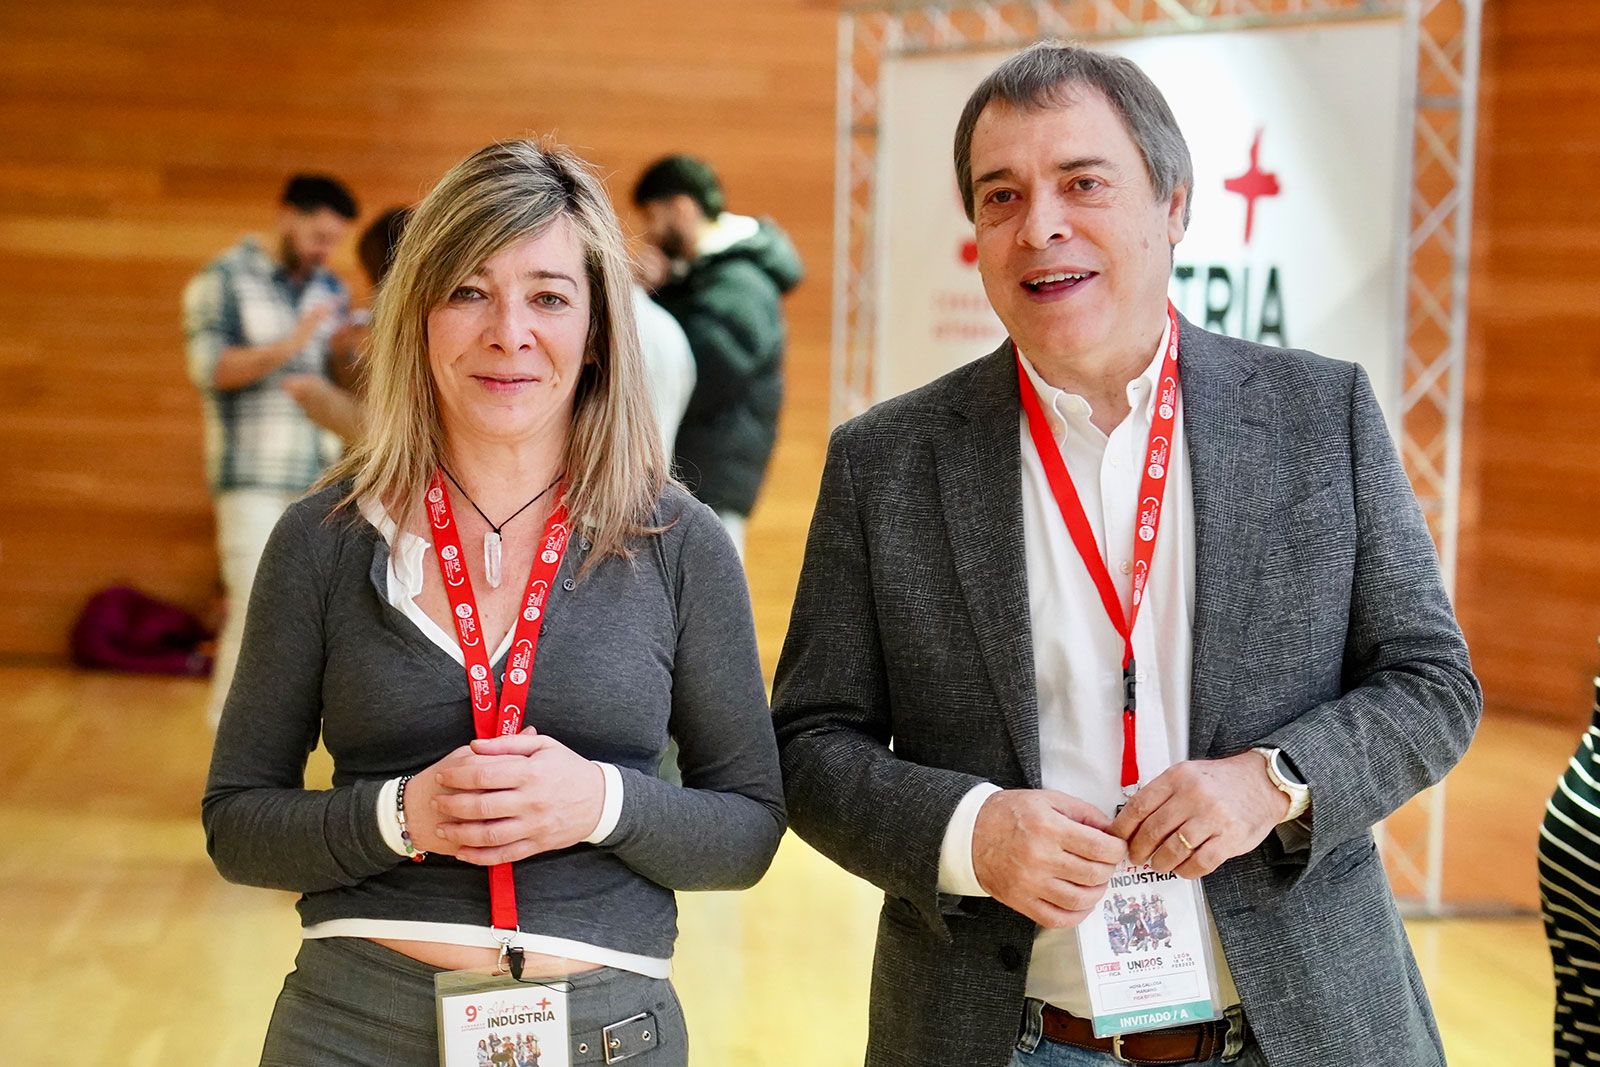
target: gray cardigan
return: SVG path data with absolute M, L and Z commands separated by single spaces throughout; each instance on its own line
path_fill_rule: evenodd
M 667 532 L 638 541 L 633 560 L 607 559 L 579 580 L 585 542 L 574 539 L 553 592 L 531 681 L 527 722 L 588 758 L 616 764 L 625 786 L 620 822 L 604 842 L 531 857 L 514 865 L 522 930 L 660 958 L 670 957 L 676 930 L 675 890 L 744 888 L 767 869 L 786 825 L 776 748 L 759 665 L 745 574 L 715 515 L 680 488 L 668 487 L 654 515 Z M 272 534 L 255 580 L 238 667 L 219 728 L 202 809 L 209 850 L 220 872 L 233 882 L 297 891 L 303 924 L 346 918 L 489 924 L 487 869 L 442 856 L 406 862 L 385 844 L 376 817 L 377 794 L 387 779 L 423 769 L 475 736 L 464 670 L 386 600 L 388 544 L 354 509 L 332 512 L 344 489 L 337 486 L 292 505 Z M 307 790 L 302 775 L 319 735 L 334 758 L 333 789 Z M 678 741 L 684 786 L 671 785 L 656 776 L 670 735 Z M 504 658 L 493 667 L 498 686 Z

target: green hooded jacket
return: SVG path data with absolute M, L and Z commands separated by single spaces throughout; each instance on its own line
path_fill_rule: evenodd
M 675 447 L 676 473 L 700 499 L 715 510 L 748 515 L 754 506 L 773 447 L 782 395 L 782 365 L 786 336 L 780 298 L 800 281 L 804 270 L 789 237 L 769 219 L 760 219 L 754 233 L 719 250 L 703 253 L 652 295 L 673 315 L 686 333 L 696 362 L 697 382 L 679 429 Z

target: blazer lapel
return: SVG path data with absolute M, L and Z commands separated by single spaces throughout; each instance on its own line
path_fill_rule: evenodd
M 1207 758 L 1218 726 L 1230 709 L 1231 693 L 1256 588 L 1264 533 L 1271 521 L 1277 463 L 1273 443 L 1274 400 L 1267 388 L 1251 382 L 1252 367 L 1237 357 L 1224 341 L 1183 321 L 1180 338 L 1182 404 L 1193 491 L 1195 538 L 1195 592 L 1190 727 L 1190 758 Z
M 954 406 L 964 418 L 936 447 L 937 481 L 955 569 L 989 678 L 1029 788 L 1041 787 L 1038 719 L 1022 518 L 1018 381 L 1010 341 L 982 361 L 972 381 L 972 391 Z

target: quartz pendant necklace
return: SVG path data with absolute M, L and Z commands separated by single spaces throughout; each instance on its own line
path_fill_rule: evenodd
M 483 541 L 484 561 L 484 567 L 488 582 L 492 588 L 498 588 L 501 582 L 502 540 L 498 527 L 485 534 Z
M 554 481 L 510 516 L 497 524 L 487 516 L 449 471 L 441 466 L 444 473 L 454 487 L 491 528 L 484 536 L 483 545 L 484 569 L 486 578 L 491 588 L 499 588 L 502 578 L 502 531 L 504 527 L 543 497 L 560 481 L 562 476 L 558 476 Z

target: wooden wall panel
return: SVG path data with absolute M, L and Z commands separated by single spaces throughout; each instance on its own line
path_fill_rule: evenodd
M 552 131 L 602 167 L 629 223 L 626 195 L 642 165 L 671 150 L 697 151 L 720 168 L 734 210 L 776 216 L 795 238 L 811 276 L 788 302 L 793 340 L 788 437 L 823 434 L 832 220 L 834 7 L 804 0 L 701 0 L 695 3 L 475 0 L 328 4 L 291 0 L 265 8 L 189 0 L 140 5 L 64 0 L 47 5 L 0 4 L 0 479 L 0 655 L 59 657 L 71 619 L 92 590 L 122 580 L 200 609 L 210 601 L 216 579 L 210 504 L 204 487 L 199 400 L 184 376 L 178 299 L 187 277 L 244 232 L 269 226 L 282 180 L 294 170 L 325 170 L 346 179 L 361 200 L 364 221 L 389 205 L 413 201 L 452 163 L 492 139 Z M 807 461 L 798 495 L 810 502 L 817 466 Z M 784 604 L 793 582 L 791 562 L 771 593 Z M 354 283 L 353 249 L 334 264 Z
M 0 655 L 59 656 L 70 617 L 90 590 L 123 579 L 200 608 L 212 592 L 211 517 L 201 475 L 199 404 L 183 375 L 177 297 L 188 275 L 245 230 L 266 226 L 281 179 L 292 169 L 327 169 L 352 183 L 366 213 L 417 197 L 451 162 L 492 138 L 552 130 L 603 166 L 621 196 L 645 161 L 683 147 L 716 161 L 737 210 L 774 214 L 793 232 L 811 275 L 791 300 L 791 397 L 767 505 L 759 514 L 751 571 L 768 660 L 781 630 L 821 458 L 830 294 L 834 5 L 823 0 L 710 0 L 694 4 L 544 2 L 280 3 L 265 11 L 187 0 L 144 6 L 65 0 L 48 5 L 0 5 L 0 495 Z M 1600 389 L 1600 65 L 1600 5 L 1584 0 L 1487 4 L 1472 294 L 1464 526 L 1457 601 L 1493 710 L 1579 721 L 1585 713 L 1600 624 L 1600 474 L 1591 426 Z M 348 250 L 337 265 L 355 277 Z
M 1470 314 L 1470 343 L 1464 523 L 1456 601 L 1491 712 L 1533 715 L 1571 723 L 1575 735 L 1587 721 L 1600 649 L 1600 456 L 1595 414 L 1600 404 L 1600 102 L 1600 68 L 1592 60 L 1600 38 L 1600 6 L 1583 0 L 1527 0 L 1486 5 Z

